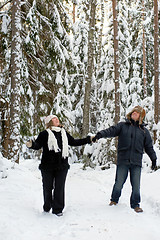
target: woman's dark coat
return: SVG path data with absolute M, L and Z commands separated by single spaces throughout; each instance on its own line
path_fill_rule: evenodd
M 57 153 L 53 150 L 49 151 L 48 146 L 48 132 L 45 130 L 41 132 L 40 133 L 35 141 L 32 142 L 32 149 L 38 150 L 42 148 L 43 149 L 41 163 L 39 166 L 39 169 L 50 170 L 61 170 L 67 168 L 69 168 L 68 159 L 69 158 L 65 158 L 65 160 L 62 156 L 62 151 Z M 85 138 L 81 139 L 75 139 L 67 132 L 66 132 L 68 139 L 68 145 L 73 146 L 80 146 L 89 143 L 91 143 L 90 137 L 89 136 Z M 62 141 L 61 132 L 57 132 L 53 131 L 54 134 L 57 140 L 58 145 L 61 150 L 62 150 Z

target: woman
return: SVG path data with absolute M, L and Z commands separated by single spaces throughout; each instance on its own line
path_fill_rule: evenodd
M 80 146 L 91 142 L 90 135 L 82 139 L 75 139 L 67 132 L 65 130 L 60 124 L 58 117 L 55 115 L 50 115 L 45 118 L 46 129 L 40 133 L 35 141 L 28 141 L 26 144 L 28 148 L 38 150 L 43 148 L 42 158 L 39 167 L 41 171 L 43 187 L 44 204 L 43 208 L 45 212 L 49 212 L 52 208 L 52 213 L 58 216 L 63 216 L 62 210 L 63 212 L 65 202 L 64 201 L 65 193 L 64 195 L 65 186 L 65 182 L 67 174 L 69 168 L 68 159 L 68 145 L 73 146 Z

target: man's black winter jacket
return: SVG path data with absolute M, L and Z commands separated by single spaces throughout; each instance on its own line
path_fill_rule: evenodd
M 114 126 L 112 126 L 105 130 L 103 130 L 97 133 L 96 137 L 99 139 L 100 138 L 107 138 L 114 137 L 118 136 L 118 146 L 117 153 L 118 151 L 117 161 L 117 165 L 124 164 L 132 164 L 140 166 L 142 166 L 142 162 L 143 152 L 145 151 L 152 161 L 157 159 L 156 154 L 153 148 L 152 141 L 150 134 L 146 127 L 145 128 L 143 124 L 139 126 L 139 123 L 132 120 L 130 122 L 127 118 L 125 122 L 121 122 Z
M 65 168 L 69 168 L 68 159 L 69 158 L 64 159 L 62 156 L 62 151 L 57 153 L 53 150 L 49 151 L 48 146 L 48 132 L 45 130 L 41 132 L 40 133 L 35 141 L 32 142 L 32 146 L 31 149 L 33 149 L 38 150 L 42 148 L 43 150 L 42 156 L 41 163 L 39 166 L 40 169 L 49 170 L 61 170 Z M 91 143 L 90 137 L 89 136 L 85 138 L 81 139 L 75 139 L 67 132 L 66 132 L 68 140 L 68 145 L 73 146 L 80 146 L 89 143 Z M 61 132 L 57 132 L 53 131 L 57 140 L 58 146 L 61 150 L 62 148 L 62 141 Z

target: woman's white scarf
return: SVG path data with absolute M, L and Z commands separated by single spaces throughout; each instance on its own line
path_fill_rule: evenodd
M 48 133 L 48 145 L 49 151 L 54 150 L 56 153 L 61 151 L 61 150 L 58 146 L 57 140 L 53 132 L 51 131 L 61 132 L 62 140 L 62 157 L 64 157 L 64 158 L 68 157 L 68 140 L 65 129 L 64 128 L 56 127 L 52 126 L 54 127 L 51 127 L 51 129 L 46 129 L 46 130 Z

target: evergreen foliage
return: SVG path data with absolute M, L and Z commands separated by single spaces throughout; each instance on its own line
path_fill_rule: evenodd
M 81 137 L 83 126 L 83 114 L 85 87 L 85 82 L 87 78 L 88 50 L 88 44 L 90 0 L 78 0 L 74 1 L 76 8 L 75 22 L 73 25 L 72 16 L 72 7 L 73 1 L 69 0 L 26 0 L 21 3 L 21 44 L 20 95 L 19 111 L 20 113 L 20 138 L 22 155 L 27 158 L 28 156 L 25 152 L 24 142 L 29 138 L 35 137 L 44 128 L 43 117 L 52 113 L 57 114 L 65 128 L 75 137 Z M 146 121 L 152 133 L 154 126 L 154 35 L 153 29 L 154 11 L 153 1 L 143 0 L 144 4 L 144 9 L 142 4 L 142 0 L 123 0 L 117 2 L 118 30 L 119 63 L 120 105 L 120 120 L 124 119 L 128 111 L 135 105 L 141 105 L 147 110 Z M 94 53 L 94 70 L 91 85 L 90 108 L 90 127 L 89 132 L 93 134 L 114 124 L 115 115 L 114 76 L 114 54 L 112 1 L 96 0 L 96 7 L 94 43 L 93 55 Z M 11 151 L 4 146 L 4 140 L 7 136 L 6 129 L 8 129 L 10 111 L 11 87 L 11 3 L 8 3 L 5 7 L 0 10 L 0 84 L 0 124 L 1 148 L 4 156 L 7 157 L 7 151 Z M 83 150 L 81 147 L 70 150 L 72 161 L 80 161 L 89 162 L 93 167 L 96 165 L 107 166 L 114 161 L 116 152 L 115 143 L 114 139 L 102 139 L 98 143 L 84 147 L 84 156 L 82 156 Z M 143 28 L 145 29 L 146 51 L 147 86 L 147 96 L 144 95 L 143 76 Z M 156 145 L 159 146 L 160 127 L 158 124 L 158 137 Z M 143 10 L 145 19 L 141 18 Z

